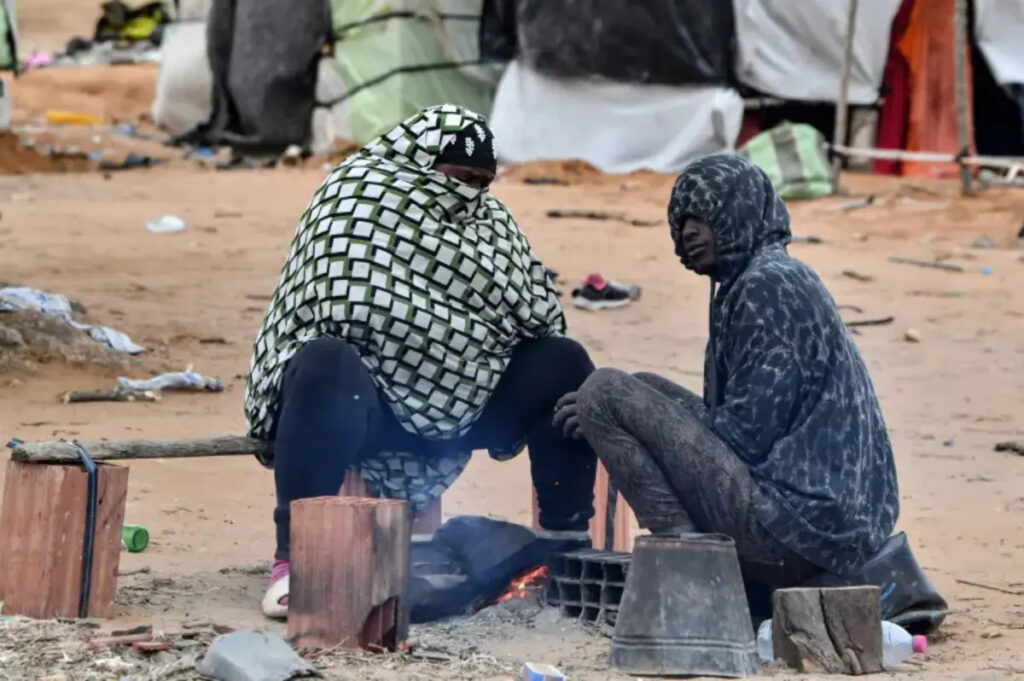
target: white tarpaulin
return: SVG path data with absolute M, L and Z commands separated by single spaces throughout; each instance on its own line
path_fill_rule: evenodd
M 1003 85 L 1014 83 L 1024 83 L 1024 0 L 975 0 L 975 38 L 997 82 Z
M 733 148 L 742 122 L 743 103 L 738 93 L 728 88 L 695 86 L 671 86 L 550 77 L 536 72 L 516 61 L 510 64 L 498 86 L 490 122 L 495 135 L 498 156 L 502 161 L 519 162 L 564 159 L 582 159 L 608 173 L 626 173 L 642 169 L 669 172 L 679 171 L 689 160 L 701 155 Z
M 161 64 L 152 111 L 153 122 L 175 135 L 183 135 L 209 120 L 212 110 L 213 77 L 207 56 L 207 30 L 205 22 L 190 21 L 170 24 L 166 27 L 161 50 Z
M 775 97 L 790 100 L 835 102 L 838 93 L 850 0 L 734 0 L 738 51 L 736 71 L 739 80 L 749 86 Z M 849 93 L 849 103 L 867 105 L 877 101 L 889 47 L 891 26 L 902 0 L 861 0 L 858 6 Z

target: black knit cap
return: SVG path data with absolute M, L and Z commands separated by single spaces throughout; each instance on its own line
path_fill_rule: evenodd
M 497 166 L 493 134 L 485 125 L 474 123 L 455 134 L 454 139 L 445 145 L 437 157 L 435 164 L 448 164 L 478 168 L 495 172 Z

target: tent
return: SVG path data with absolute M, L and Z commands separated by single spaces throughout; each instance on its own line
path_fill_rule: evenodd
M 294 143 L 325 152 L 336 139 L 364 142 L 426 105 L 454 102 L 487 112 L 502 68 L 481 58 L 478 39 L 483 0 L 340 0 L 294 4 L 263 0 L 179 0 L 175 21 L 166 31 L 157 97 L 153 107 L 154 120 L 186 141 L 207 145 L 229 145 L 242 152 L 256 155 L 279 152 Z
M 17 64 L 17 17 L 15 0 L 1 0 L 0 5 L 0 70 L 16 69 Z
M 17 51 L 16 10 L 14 0 L 3 0 L 0 4 L 0 70 L 15 70 L 17 66 Z M 0 132 L 5 132 L 10 128 L 11 110 L 11 98 L 6 82 L 0 78 Z
M 326 148 L 334 138 L 365 142 L 426 106 L 452 102 L 486 113 L 490 110 L 495 86 L 502 69 L 481 57 L 479 37 L 483 0 L 362 0 L 332 0 L 331 8 L 333 56 L 320 61 L 313 129 L 314 149 Z
M 207 22 L 212 0 L 179 0 L 171 13 L 173 21 L 165 27 L 161 48 L 161 67 L 156 88 L 156 95 L 152 108 L 152 115 L 154 122 L 176 136 L 185 135 L 210 120 L 213 109 L 213 76 L 207 53 Z
M 499 86 L 493 116 L 500 154 L 513 161 L 557 157 L 584 158 L 610 172 L 642 168 L 674 171 L 692 157 L 711 150 L 725 150 L 786 120 L 811 124 L 828 139 L 832 139 L 851 1 L 818 0 L 784 3 L 773 0 L 740 0 L 712 5 L 694 0 L 655 0 L 626 4 L 603 0 L 567 0 L 559 3 L 517 0 L 518 55 Z M 856 15 L 847 103 L 853 106 L 848 137 L 838 142 L 859 147 L 875 147 L 878 109 L 882 107 L 882 130 L 895 148 L 957 153 L 957 117 L 954 105 L 954 0 L 860 0 Z M 1024 72 L 1024 0 L 974 0 L 973 46 L 982 63 L 973 72 L 977 81 L 990 66 L 996 82 L 987 101 L 975 97 L 979 146 L 988 138 L 1002 143 L 993 153 L 1018 153 L 1006 140 L 1020 139 L 1024 87 L 1018 85 Z M 893 80 L 894 62 L 903 59 L 904 77 Z M 730 101 L 743 98 L 740 126 Z M 548 139 L 529 122 L 547 125 Z M 949 108 L 933 112 L 935 101 L 947 102 Z M 930 164 L 927 173 L 944 172 L 943 166 Z M 909 38 L 892 29 L 902 23 Z M 893 136 L 893 110 L 899 112 Z
M 277 152 L 292 143 L 326 152 L 336 140 L 364 142 L 424 106 L 451 101 L 491 114 L 501 158 L 516 161 L 570 157 L 585 159 L 608 171 L 676 170 L 696 155 L 733 148 L 752 135 L 785 120 L 810 124 L 831 139 L 850 1 L 737 0 L 710 4 L 703 0 L 647 0 L 635 3 L 604 0 L 343 0 L 285 5 L 271 0 L 205 0 L 213 3 L 206 29 L 184 25 L 169 31 L 154 118 L 176 133 L 203 121 L 191 139 L 207 144 L 229 144 L 243 150 Z M 910 113 L 920 102 L 946 101 L 952 76 L 952 0 L 859 0 L 849 86 L 854 146 L 876 146 L 876 128 L 887 146 L 925 148 L 951 138 L 949 111 L 935 117 Z M 1017 38 L 1024 30 L 1024 0 L 974 0 L 975 111 L 986 120 L 977 139 L 1006 139 L 1024 100 L 1024 44 Z

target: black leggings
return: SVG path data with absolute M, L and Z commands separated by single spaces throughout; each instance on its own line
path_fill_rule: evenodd
M 586 530 L 593 511 L 593 489 L 597 458 L 587 442 L 568 440 L 551 424 L 555 403 L 564 394 L 578 389 L 595 368 L 584 348 L 573 340 L 555 337 L 522 341 L 514 350 L 507 368 L 478 420 L 464 436 L 456 440 L 430 441 L 406 431 L 397 421 L 353 346 L 339 339 L 324 337 L 305 344 L 288 363 L 283 378 L 274 444 L 277 505 L 273 516 L 277 527 L 277 559 L 289 558 L 289 504 L 296 499 L 337 494 L 348 470 L 381 451 L 410 451 L 423 453 L 488 448 L 504 450 L 525 439 L 529 449 L 532 480 L 537 493 L 541 527 L 550 530 Z M 522 491 L 524 500 L 529 498 L 529 490 Z

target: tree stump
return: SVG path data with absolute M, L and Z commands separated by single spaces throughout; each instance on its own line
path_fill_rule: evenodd
M 295 647 L 320 649 L 342 647 L 395 650 L 406 638 L 408 627 L 407 583 L 410 566 L 410 519 L 405 503 L 400 501 L 338 496 L 298 500 L 291 504 L 291 551 L 288 638 Z
M 88 476 L 80 466 L 27 463 L 8 461 L 0 521 L 0 595 L 4 614 L 39 618 L 78 617 L 81 594 L 84 544 L 87 512 Z M 106 617 L 111 614 L 117 579 L 128 478 L 128 468 L 97 464 L 97 504 L 88 608 L 88 617 Z
M 882 672 L 882 649 L 880 591 L 875 585 L 838 588 L 801 588 L 776 590 L 773 600 L 773 645 L 775 658 L 783 660 L 788 666 L 801 672 L 858 675 Z

